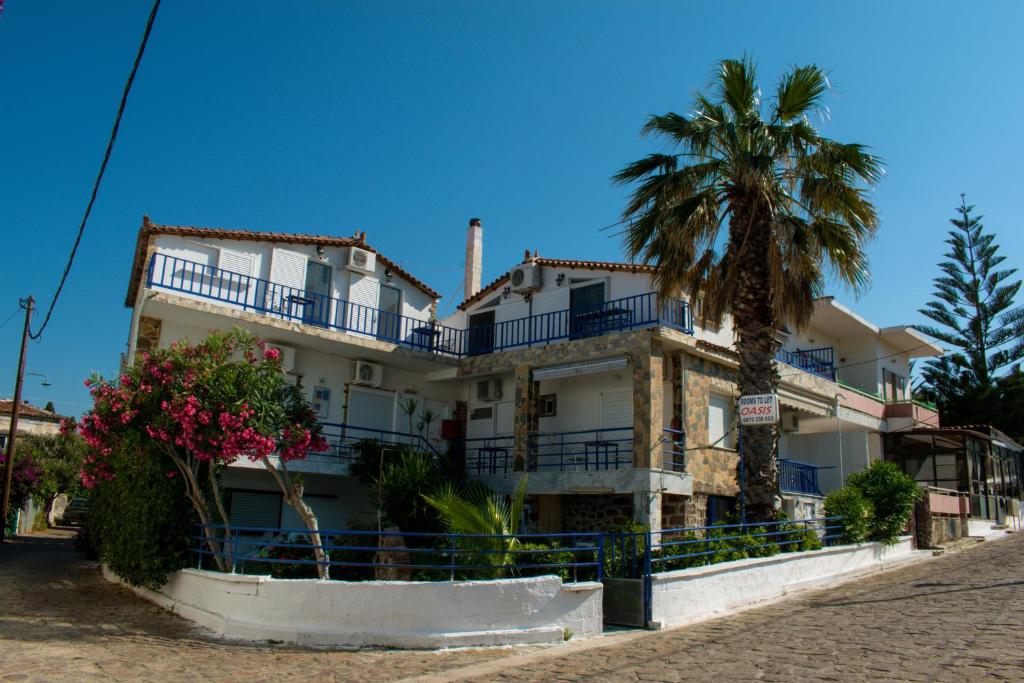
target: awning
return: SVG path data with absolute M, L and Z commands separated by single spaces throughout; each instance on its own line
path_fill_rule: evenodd
M 799 410 L 818 416 L 827 416 L 832 414 L 832 406 L 827 399 L 820 399 L 790 392 L 780 386 L 778 393 L 779 401 L 783 407 Z
M 625 369 L 629 363 L 629 357 L 622 356 L 613 358 L 573 363 L 534 369 L 532 374 L 535 381 L 562 378 L 588 374 L 608 372 Z

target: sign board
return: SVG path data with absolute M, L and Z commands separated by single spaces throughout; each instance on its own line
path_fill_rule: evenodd
M 773 394 L 740 395 L 739 402 L 739 420 L 741 425 L 763 425 L 774 424 L 779 421 L 779 405 L 777 395 Z

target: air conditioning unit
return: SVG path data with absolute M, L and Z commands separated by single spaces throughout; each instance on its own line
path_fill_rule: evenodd
M 361 361 L 353 361 L 352 368 L 352 384 L 371 386 L 381 386 L 383 375 L 383 366 L 378 364 Z
M 799 416 L 797 412 L 785 412 L 781 414 L 781 431 L 785 433 L 793 433 L 799 431 Z
M 269 343 L 265 346 L 269 349 L 275 349 L 279 351 L 280 355 L 280 362 L 282 370 L 287 373 L 294 370 L 295 358 L 295 350 L 294 348 L 272 343 Z
M 476 395 L 477 400 L 486 402 L 490 402 L 498 400 L 502 397 L 502 383 L 500 379 L 486 379 L 477 382 Z
M 541 285 L 541 270 L 540 266 L 534 263 L 524 263 L 512 269 L 510 276 L 510 282 L 511 290 L 518 293 L 535 291 L 540 289 Z
M 353 271 L 371 274 L 375 272 L 376 260 L 376 253 L 367 250 L 355 247 L 350 247 L 347 253 L 346 268 Z

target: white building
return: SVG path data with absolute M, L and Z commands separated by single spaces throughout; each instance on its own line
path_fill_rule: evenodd
M 471 221 L 466 243 L 466 300 L 444 321 L 435 320 L 437 293 L 366 243 L 364 234 L 346 238 L 155 225 L 145 218 L 139 237 L 127 303 L 133 310 L 128 354 L 238 325 L 283 348 L 287 371 L 306 391 L 325 423 L 333 451 L 303 463 L 310 500 L 324 527 L 342 528 L 354 519 L 376 514 L 368 495 L 346 470 L 353 442 L 366 438 L 415 443 L 424 448 L 453 448 L 464 454 L 467 473 L 502 493 L 528 475 L 529 525 L 541 531 L 612 529 L 633 520 L 658 528 L 698 525 L 720 518 L 736 504 L 738 459 L 733 424 L 736 360 L 731 323 L 703 327 L 682 298 L 663 300 L 653 293 L 650 266 L 556 259 L 528 255 L 501 277 L 481 289 L 482 227 Z M 909 400 L 909 359 L 940 353 L 941 349 L 906 327 L 878 328 L 828 298 L 818 301 L 808 329 L 782 333 L 780 401 L 783 407 L 782 482 L 792 512 L 801 516 L 817 513 L 821 494 L 881 455 L 881 433 L 913 424 L 938 423 L 934 410 Z M 300 527 L 263 471 L 240 462 L 225 474 L 235 524 Z M 403 397 L 412 397 L 438 417 L 425 434 L 411 434 L 397 406 Z

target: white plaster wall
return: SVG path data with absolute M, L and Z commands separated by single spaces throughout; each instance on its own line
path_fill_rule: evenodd
M 867 467 L 870 462 L 871 453 L 869 447 L 870 438 L 878 436 L 865 431 L 839 431 L 806 434 L 794 433 L 785 433 L 779 440 L 779 457 L 831 469 L 822 469 L 818 471 L 819 485 L 823 494 L 842 486 L 844 478 Z
M 835 352 L 835 358 L 838 379 L 846 385 L 868 393 L 875 394 L 879 393 L 880 372 L 876 358 L 880 355 L 878 339 L 874 336 L 866 334 L 840 339 Z
M 884 569 L 887 565 L 915 557 L 910 537 L 903 537 L 896 546 L 888 547 L 878 543 L 861 544 L 762 558 L 748 559 L 652 575 L 652 620 L 663 627 L 685 624 L 755 605 L 800 589 L 838 583 L 849 577 L 869 571 Z M 921 553 L 918 557 L 930 557 L 930 553 Z
M 315 245 L 201 238 L 192 238 L 173 235 L 157 235 L 155 242 L 158 251 L 168 255 L 212 266 L 217 266 L 218 251 L 220 247 L 247 255 L 253 259 L 253 276 L 269 280 L 272 251 L 274 247 L 301 254 L 310 259 L 318 259 Z M 432 300 L 430 296 L 393 272 L 391 285 L 402 290 L 402 313 L 408 317 L 428 321 Z M 351 273 L 344 267 L 347 247 L 328 247 L 323 250 L 325 257 L 322 262 L 333 266 L 332 285 L 332 296 L 339 299 L 347 299 Z M 385 267 L 378 259 L 373 277 L 381 282 L 385 281 Z
M 188 569 L 175 572 L 159 591 L 136 589 L 138 594 L 228 638 L 264 641 L 270 639 L 305 645 L 379 646 L 427 648 L 563 642 L 563 629 L 571 629 L 574 639 L 600 635 L 602 627 L 602 584 L 596 583 L 565 585 L 555 576 L 487 581 L 445 582 L 356 582 L 276 579 Z M 108 580 L 117 581 L 104 567 Z
M 344 530 L 352 528 L 353 523 L 367 523 L 376 521 L 376 506 L 372 494 L 353 477 L 303 473 L 303 478 L 307 502 L 317 515 L 319 528 L 327 530 Z M 279 493 L 280 489 L 261 463 L 254 464 L 244 460 L 237 465 L 227 468 L 222 475 L 222 488 Z M 290 529 L 303 529 L 305 525 L 293 509 L 282 501 L 280 527 Z
M 540 432 L 561 432 L 597 429 L 601 427 L 601 393 L 633 389 L 630 367 L 621 371 L 583 375 L 575 377 L 541 381 L 539 395 L 553 394 L 557 395 L 557 414 L 552 417 L 542 417 L 538 419 Z M 610 428 L 632 428 L 632 416 L 623 424 L 605 426 Z M 614 433 L 611 438 L 631 438 L 627 432 Z

